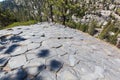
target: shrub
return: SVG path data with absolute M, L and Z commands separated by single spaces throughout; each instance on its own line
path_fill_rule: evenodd
M 97 27 L 97 23 L 94 19 L 92 22 L 90 22 L 88 29 L 88 33 L 93 36 L 95 33 L 95 28 Z
M 88 25 L 84 24 L 81 24 L 80 27 L 79 31 L 80 30 L 84 32 L 88 32 Z
M 115 35 L 109 37 L 109 40 L 108 40 L 110 43 L 115 45 L 117 41 L 117 37 L 120 32 L 120 30 L 118 30 L 115 34 Z
M 80 30 L 84 32 L 88 32 L 88 25 L 86 24 L 82 24 L 79 22 L 77 23 L 73 21 L 70 21 L 66 23 L 66 25 L 72 28 Z
M 109 37 L 109 31 L 111 31 L 114 27 L 114 23 L 110 21 L 109 20 L 108 24 L 106 24 L 99 36 L 100 39 L 106 39 L 107 37 L 108 35 Z

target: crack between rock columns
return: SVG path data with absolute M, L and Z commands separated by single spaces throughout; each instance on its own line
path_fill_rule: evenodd
M 59 56 L 64 56 L 68 54 L 67 52 L 64 54 L 63 54 Z
M 73 39 L 73 37 L 51 37 L 48 39 L 59 39 L 57 40 L 64 39 Z
M 53 47 L 51 47 L 57 49 L 63 47 L 63 45 L 59 45 L 61 46 Z

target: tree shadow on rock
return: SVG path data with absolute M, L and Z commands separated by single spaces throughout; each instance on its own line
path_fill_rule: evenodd
M 21 45 L 15 44 L 11 45 L 5 52 L 5 54 L 9 54 L 13 52 L 14 52 L 15 49 Z
M 4 46 L 0 47 L 0 52 L 4 50 L 4 49 L 7 47 Z
M 33 80 L 43 80 L 43 77 L 39 75 Z
M 19 69 L 17 73 L 16 72 L 16 76 L 15 79 L 18 80 L 24 80 L 24 78 L 26 78 L 28 73 L 22 69 Z
M 12 42 L 14 43 L 17 42 L 25 41 L 26 39 L 20 36 L 14 35 L 9 38 L 7 37 L 10 35 L 3 35 L 5 36 L 1 36 L 0 39 L 0 44 L 4 45 L 5 44 L 6 44 L 11 41 Z
M 10 76 L 10 75 L 2 77 L 1 76 L 1 80 L 12 80 Z
M 27 77 L 28 72 L 27 74 L 27 72 L 20 68 L 20 69 L 17 70 L 12 72 L 13 73 L 9 73 L 5 75 L 3 77 L 2 76 L 0 80 L 25 80 Z
M 5 43 L 6 45 L 8 40 L 6 35 L 2 36 L 0 38 L 0 44 L 4 45 Z
M 39 57 L 43 57 L 44 58 L 49 56 L 50 52 L 49 50 L 45 49 L 43 50 L 42 50 L 36 55 Z
M 20 36 L 12 36 L 9 40 L 13 42 L 16 42 L 25 41 L 26 39 Z
M 40 72 L 46 69 L 46 65 L 42 64 L 44 65 L 40 65 L 38 68 L 39 73 Z
M 52 60 L 50 63 L 50 71 L 56 71 L 56 72 L 61 69 L 63 65 L 62 62 L 56 60 Z
M 3 64 L 8 60 L 5 58 L 1 58 L 0 60 L 0 64 L 1 64 L 5 65 Z
M 8 36 L 5 35 L 3 36 L 1 36 L 0 39 L 2 41 L 6 41 L 7 40 L 6 37 Z

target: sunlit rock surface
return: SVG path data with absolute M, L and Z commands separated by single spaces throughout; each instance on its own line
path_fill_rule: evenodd
M 34 25 L 28 26 L 23 26 L 15 27 L 11 29 L 1 30 L 0 33 L 0 80 L 120 80 L 120 51 L 115 47 L 99 40 L 81 32 L 58 24 L 52 23 L 42 22 L 44 23 L 39 23 Z

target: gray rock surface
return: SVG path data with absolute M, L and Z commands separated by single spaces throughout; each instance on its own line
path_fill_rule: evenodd
M 40 23 L 29 26 L 23 26 L 15 27 L 11 29 L 0 30 L 0 37 L 3 37 L 0 41 L 0 80 L 120 80 L 120 50 L 113 46 L 88 35 L 88 34 L 83 33 L 80 31 L 72 29 L 68 27 L 65 27 L 61 25 L 53 23 L 43 22 L 44 23 Z
M 26 60 L 26 59 L 25 55 L 21 55 L 19 56 L 13 57 L 9 60 L 8 65 L 9 65 L 11 69 L 13 69 L 21 67 L 27 63 Z

